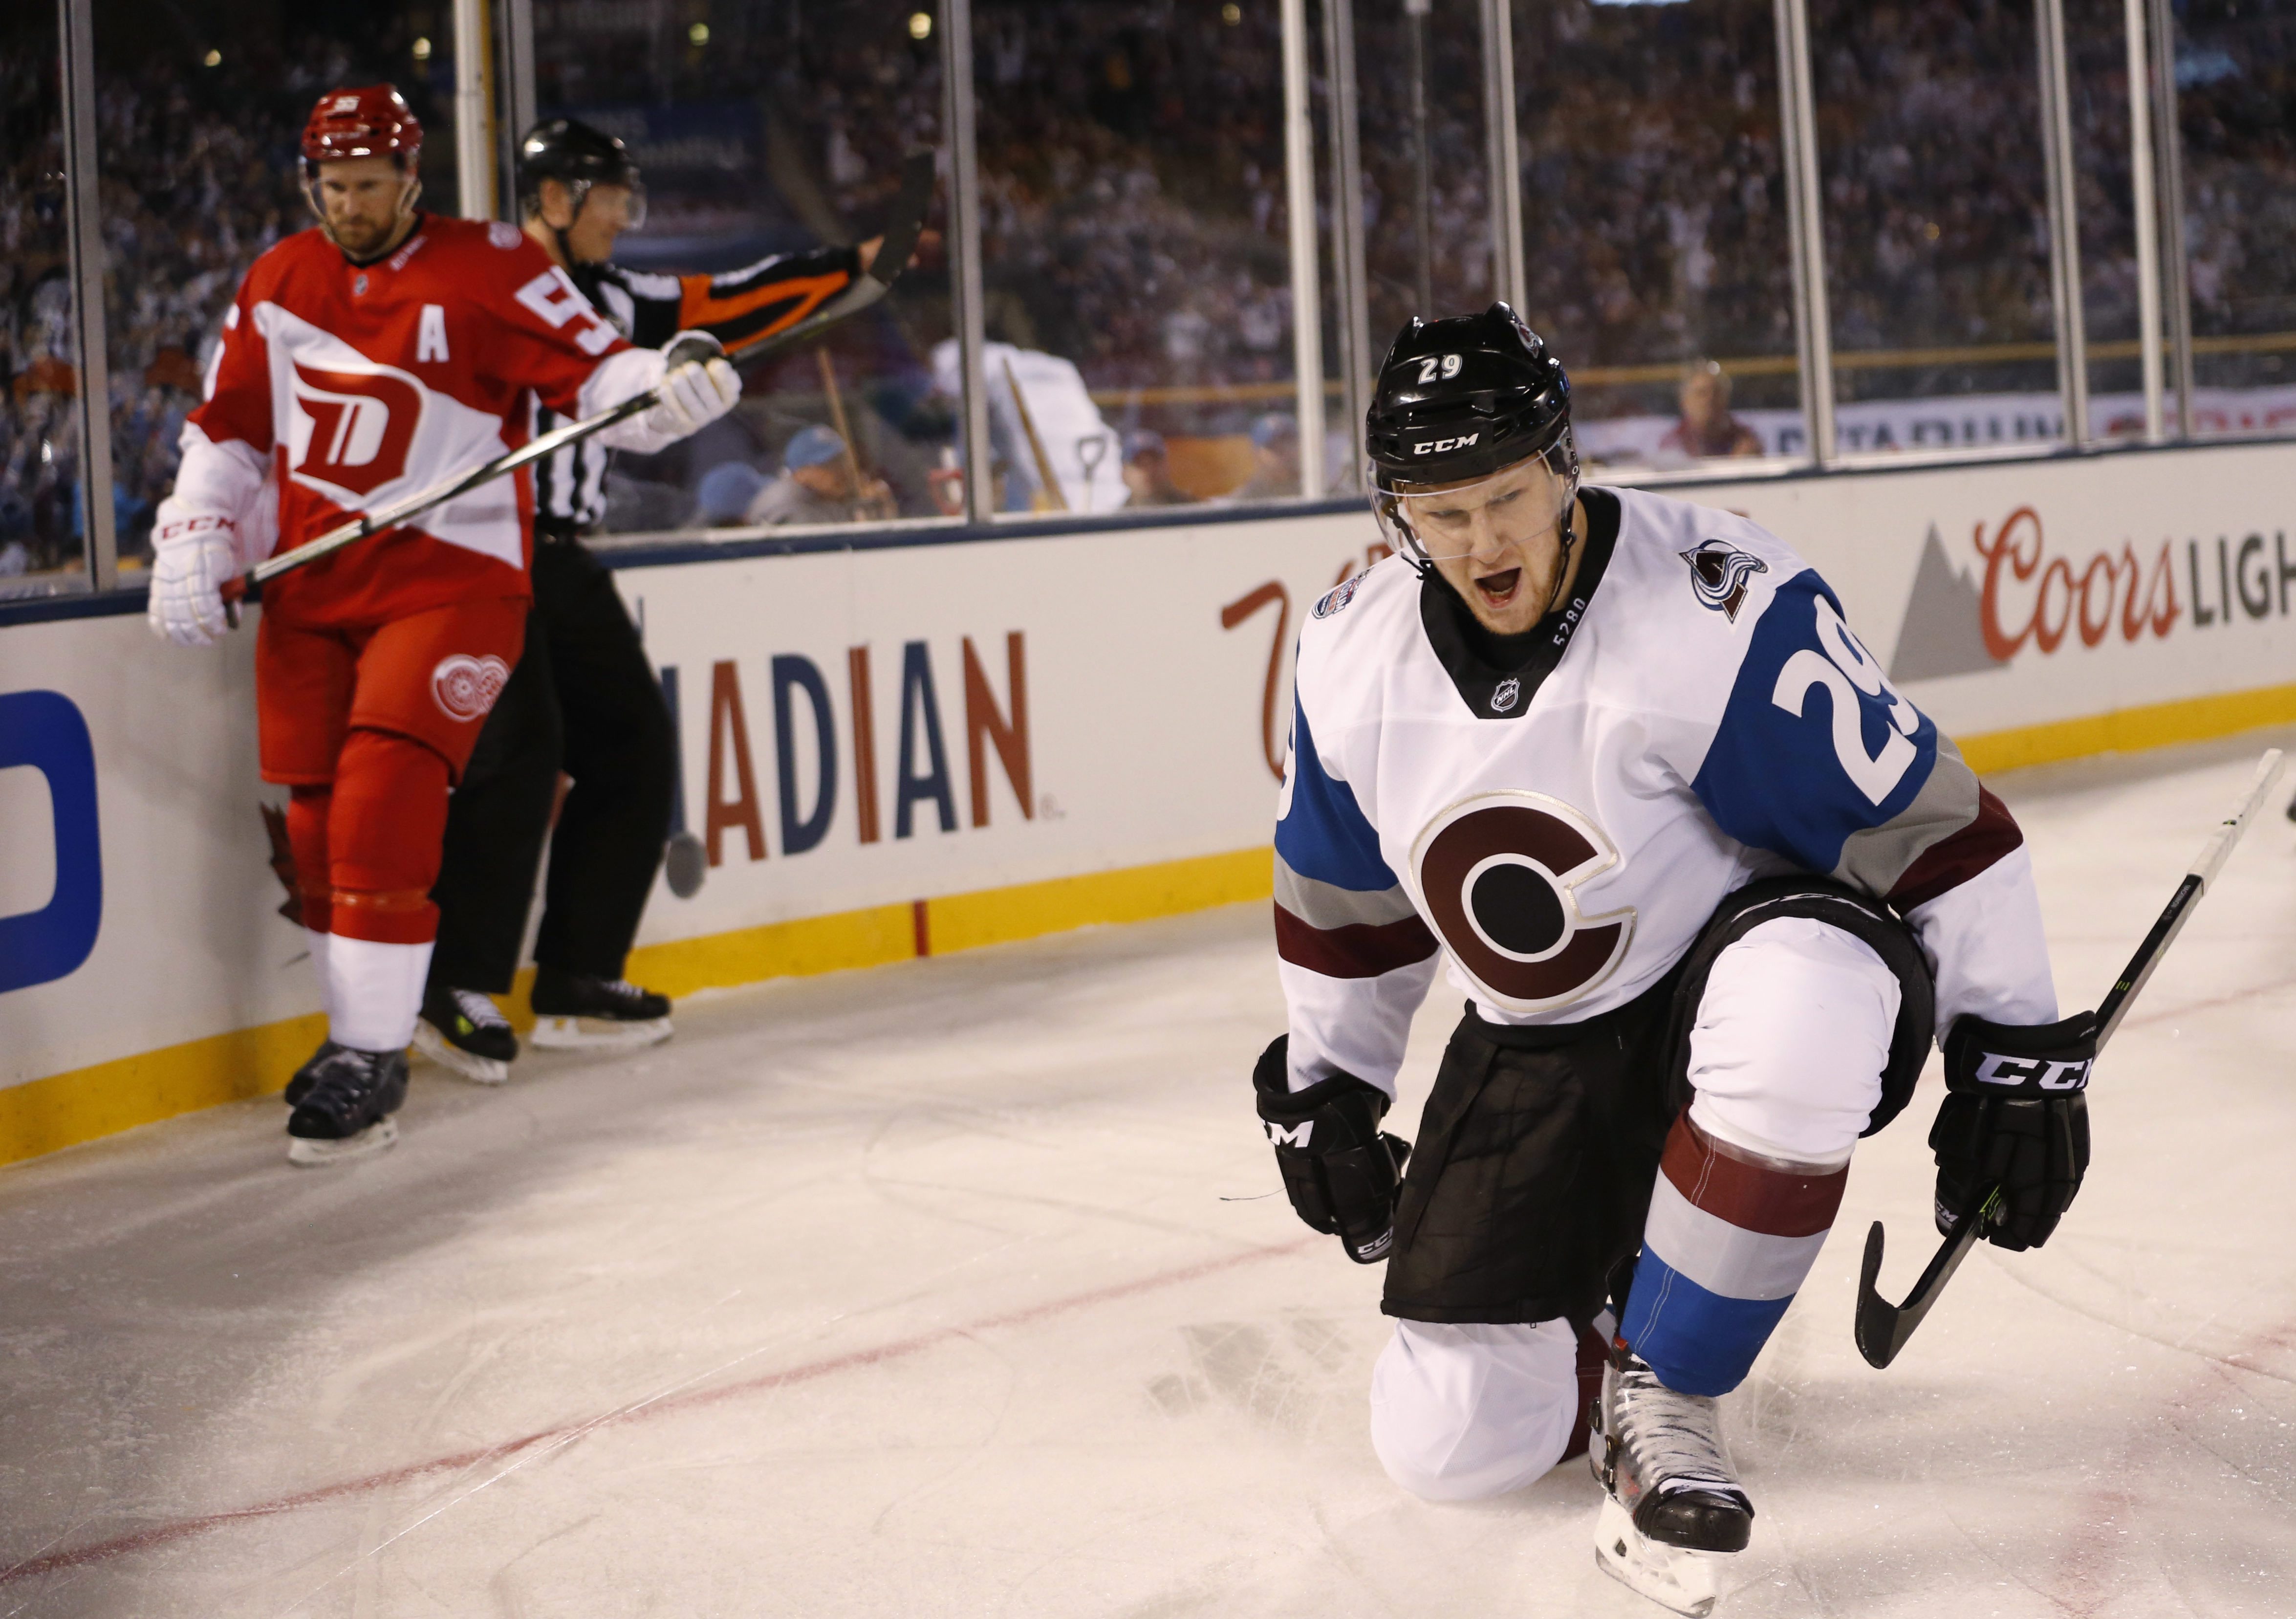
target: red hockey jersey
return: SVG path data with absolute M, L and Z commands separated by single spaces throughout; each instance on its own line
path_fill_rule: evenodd
M 509 225 L 423 215 L 409 239 L 387 259 L 356 267 L 316 227 L 280 242 L 255 262 L 229 311 L 205 401 L 191 415 L 177 485 L 155 536 L 164 545 L 176 521 L 212 515 L 236 530 L 245 563 L 306 541 L 361 512 L 379 508 L 504 454 L 528 439 L 537 398 L 561 415 L 585 416 L 654 385 L 664 366 L 659 353 L 631 349 L 533 240 Z M 533 504 L 528 472 L 521 471 L 270 583 L 265 610 L 310 625 L 373 624 L 457 599 L 527 596 Z M 614 438 L 644 449 L 644 434 L 617 430 Z

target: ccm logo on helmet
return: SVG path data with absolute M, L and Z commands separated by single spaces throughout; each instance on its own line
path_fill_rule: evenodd
M 1479 440 L 1480 433 L 1473 433 L 1459 437 L 1419 442 L 1413 447 L 1413 455 L 1425 455 L 1431 453 L 1443 453 L 1472 446 Z

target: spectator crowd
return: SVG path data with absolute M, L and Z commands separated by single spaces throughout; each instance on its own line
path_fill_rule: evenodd
M 988 335 L 1072 361 L 1118 434 L 1170 441 L 1173 467 L 1193 440 L 1223 435 L 1240 445 L 1289 382 L 1291 350 L 1278 27 L 1275 0 L 976 0 L 974 46 Z M 1561 0 L 1514 9 L 1529 316 L 1584 374 L 1639 368 L 1632 379 L 1581 391 L 1590 416 L 1666 410 L 1691 358 L 1792 353 L 1792 302 L 1771 0 L 1633 7 Z M 2052 318 L 2030 6 L 2006 0 L 1813 0 L 1811 33 L 1836 351 L 1985 347 L 2047 339 Z M 316 90 L 355 71 L 422 90 L 408 14 L 390 7 L 374 37 L 354 47 L 316 33 L 206 67 L 176 47 L 106 54 L 97 78 L 116 518 L 124 558 L 141 551 L 222 312 L 253 256 L 304 222 L 293 138 Z M 709 27 L 669 26 L 654 7 L 538 0 L 539 100 L 567 108 L 747 103 L 774 133 L 750 190 L 779 196 L 779 218 L 800 239 L 875 226 L 891 196 L 902 152 L 940 142 L 939 11 L 917 0 L 756 0 L 713 7 Z M 2188 0 L 2175 61 L 2184 111 L 2195 325 L 2202 334 L 2277 333 L 2296 324 L 2296 4 L 2288 0 Z M 11 36 L 0 81 L 0 577 L 74 565 L 82 523 L 54 62 Z M 1479 30 L 1470 0 L 1437 0 L 1426 25 L 1430 242 L 1420 242 L 1403 8 L 1357 6 L 1365 230 L 1375 344 L 1412 308 L 1422 259 L 1445 310 L 1491 296 Z M 857 451 L 904 515 L 928 513 L 955 418 L 931 385 L 930 350 L 952 332 L 945 266 L 922 266 L 882 317 L 839 336 L 838 363 L 855 382 Z M 2119 5 L 2069 4 L 2086 292 L 2093 338 L 2133 335 L 2135 300 Z M 786 442 L 825 417 L 812 362 L 798 356 L 753 382 L 745 456 L 776 472 Z M 2050 386 L 2050 363 L 1969 360 L 1845 372 L 1848 398 Z M 622 504 L 651 522 L 680 521 L 707 466 L 630 470 L 679 492 Z M 2202 380 L 2246 386 L 2285 382 L 2274 352 L 2209 360 Z M 1742 405 L 1792 406 L 1790 374 L 1743 382 Z M 657 233 L 678 220 L 676 175 L 658 193 Z

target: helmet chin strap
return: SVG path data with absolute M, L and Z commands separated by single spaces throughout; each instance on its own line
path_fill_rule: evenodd
M 1561 604 L 1570 575 L 1572 551 L 1576 542 L 1575 525 L 1577 494 L 1575 485 L 1558 521 L 1558 560 L 1554 582 L 1540 615 L 1542 619 L 1554 613 Z
M 562 182 L 569 193 L 571 201 L 571 209 L 566 226 L 550 225 L 562 260 L 570 272 L 579 264 L 571 247 L 570 233 L 578 223 L 593 185 L 590 180 L 571 180 Z

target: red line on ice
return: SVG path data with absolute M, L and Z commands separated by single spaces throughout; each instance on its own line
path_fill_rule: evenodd
M 435 1458 L 242 1508 L 163 1523 L 77 1549 L 45 1553 L 0 1568 L 0 1585 L 144 1550 L 242 1521 L 263 1518 L 365 1494 L 423 1477 L 505 1459 L 537 1444 L 808 1382 L 840 1372 L 898 1360 L 953 1341 L 991 1331 L 1019 1327 L 1297 1252 L 1315 1239 L 1305 1237 L 1275 1246 L 1258 1248 L 832 1357 L 721 1385 L 646 1401 L 597 1417 L 560 1425 L 500 1442 Z

